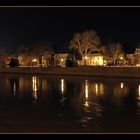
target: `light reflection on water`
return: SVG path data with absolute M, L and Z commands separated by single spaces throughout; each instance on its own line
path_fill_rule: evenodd
M 5 93 L 0 93 L 1 99 L 10 93 L 14 97 L 18 97 L 13 101 L 15 102 L 19 100 L 27 100 L 34 105 L 40 107 L 34 109 L 36 110 L 40 108 L 42 111 L 42 116 L 50 116 L 50 118 L 55 120 L 55 123 L 58 123 L 59 126 L 63 131 L 65 126 L 65 128 L 69 127 L 69 130 L 75 131 L 90 132 L 104 132 L 106 127 L 108 127 L 106 120 L 110 120 L 105 116 L 111 116 L 116 113 L 117 114 L 122 115 L 122 119 L 124 114 L 130 113 L 132 117 L 134 114 L 140 115 L 140 79 L 133 79 L 135 80 L 129 79 L 113 78 L 107 79 L 103 78 L 75 77 L 58 77 L 36 76 L 12 76 L 8 77 L 4 77 L 2 82 L 0 78 L 0 89 L 5 88 Z M 115 121 L 113 121 L 114 126 L 117 125 Z M 113 130 L 113 128 L 107 128 L 110 130 Z M 130 121 L 128 119 L 128 124 Z M 9 82 L 6 81 L 9 79 Z M 122 129 L 125 130 L 125 128 Z

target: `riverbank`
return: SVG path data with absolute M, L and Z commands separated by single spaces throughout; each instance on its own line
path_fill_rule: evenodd
M 138 67 L 97 67 L 85 66 L 81 66 L 79 67 L 24 67 L 10 68 L 12 67 L 2 68 L 1 66 L 0 71 L 0 73 L 7 74 L 37 74 L 54 75 L 64 75 L 81 76 L 92 76 L 109 77 L 117 77 L 140 78 L 140 68 Z

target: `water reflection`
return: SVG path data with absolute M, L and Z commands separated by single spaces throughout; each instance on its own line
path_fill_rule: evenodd
M 61 79 L 61 93 L 64 94 L 64 79 Z
M 80 78 L 82 77 L 54 77 L 42 76 L 44 77 L 38 76 L 16 76 L 16 78 L 10 78 L 8 76 L 8 84 L 5 84 L 5 87 L 0 86 L 0 90 L 6 89 L 6 87 L 11 88 L 5 92 L 10 93 L 15 96 L 22 94 L 21 98 L 13 98 L 15 102 L 20 99 L 26 97 L 22 102 L 20 102 L 23 106 L 25 114 L 31 112 L 26 112 L 29 105 L 25 103 L 26 99 L 31 102 L 31 96 L 32 98 L 33 108 L 41 109 L 40 113 L 36 118 L 38 122 L 39 126 L 46 126 L 51 128 L 55 127 L 56 132 L 60 127 L 62 131 L 69 128 L 69 132 L 73 131 L 84 132 L 101 132 L 107 126 L 110 130 L 115 128 L 110 126 L 114 126 L 116 120 L 120 121 L 121 118 L 128 119 L 137 112 L 137 116 L 140 116 L 139 112 L 140 104 L 140 83 L 139 85 L 140 80 L 124 79 L 117 78 L 111 79 L 98 78 L 92 77 L 93 78 L 86 77 Z M 51 122 L 58 123 L 60 124 L 58 129 L 51 124 Z M 34 117 L 32 113 L 30 113 L 30 118 Z M 9 104 L 13 103 L 10 96 L 10 100 Z M 18 105 L 18 101 L 15 107 L 15 109 Z M 129 118 L 128 116 L 128 112 L 130 113 Z M 122 117 L 117 118 L 117 115 Z M 139 126 L 137 122 L 137 129 Z M 1 79 L 1 83 L 4 81 Z M 9 85 L 9 79 L 11 80 Z M 6 94 L 2 94 L 6 97 Z M 2 101 L 2 95 L 0 100 Z M 103 124 L 105 121 L 106 125 Z M 111 125 L 107 124 L 110 123 L 111 121 Z M 135 106 L 133 105 L 135 101 Z M 122 116 L 125 114 L 127 116 Z M 59 123 L 61 119 L 61 124 Z M 37 117 L 41 117 L 39 119 Z M 42 120 L 39 122 L 38 120 Z M 45 125 L 42 123 L 46 123 Z M 137 106 L 137 108 L 134 107 Z
M 119 98 L 124 97 L 128 94 L 129 90 L 128 86 L 122 82 L 118 85 L 116 82 L 114 89 L 114 96 Z
M 95 93 L 97 96 L 105 94 L 104 93 L 104 87 L 103 83 L 95 83 Z
M 17 96 L 16 95 L 18 91 L 17 92 L 19 84 L 19 79 L 18 78 L 14 78 L 13 76 L 13 78 L 11 77 L 9 81 L 10 81 L 11 88 L 11 92 L 13 96 Z
M 64 103 L 66 100 L 67 99 L 65 93 L 65 84 L 66 84 L 64 79 L 61 79 L 60 82 L 60 91 L 61 95 L 60 100 L 61 103 Z M 64 105 L 65 104 L 63 104 L 63 105 Z
M 41 85 L 42 93 L 43 94 L 41 95 L 46 96 L 46 94 L 48 90 L 48 84 L 46 79 L 42 79 L 41 82 L 42 87 Z
M 82 113 L 80 121 L 83 128 L 88 130 L 88 129 L 92 127 L 92 129 L 98 130 L 101 129 L 101 123 L 102 119 L 99 117 L 102 117 L 102 108 L 99 104 L 97 100 L 96 96 L 103 95 L 104 93 L 104 85 L 101 83 L 96 83 L 86 79 L 84 82 L 82 89 L 85 89 L 80 93 L 84 95 L 83 102 L 83 108 L 81 113 Z M 100 119 L 100 121 L 97 120 Z
M 33 98 L 33 103 L 37 103 L 38 101 L 38 89 L 39 81 L 37 77 L 35 76 L 33 76 L 32 79 L 32 92 L 33 90 L 32 94 Z
M 122 89 L 124 88 L 124 83 L 120 83 L 121 90 Z
M 85 80 L 85 104 L 84 102 L 85 107 L 89 107 L 89 100 L 88 102 L 89 94 L 88 96 L 89 92 L 89 89 L 88 80 Z
M 13 91 L 14 95 L 13 93 L 14 97 L 16 94 L 16 83 L 14 81 Z
M 140 100 L 140 85 L 138 85 L 138 88 L 137 99 Z

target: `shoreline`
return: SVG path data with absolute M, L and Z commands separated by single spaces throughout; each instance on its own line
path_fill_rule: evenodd
M 45 75 L 54 75 L 73 76 L 85 76 L 102 77 L 108 77 L 125 78 L 140 78 L 140 68 L 138 67 L 111 67 L 89 66 L 81 66 L 77 67 L 5 67 L 0 67 L 0 73 L 3 74 L 28 74 Z

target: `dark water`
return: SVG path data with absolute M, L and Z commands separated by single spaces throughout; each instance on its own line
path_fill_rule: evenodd
M 11 75 L 0 75 L 0 133 L 9 133 L 13 132 L 18 133 L 81 133 L 102 133 L 106 132 L 110 133 L 113 132 L 117 133 L 126 132 L 126 133 L 131 132 L 140 132 L 140 79 L 108 78 L 82 77 L 75 77 L 51 76 Z

